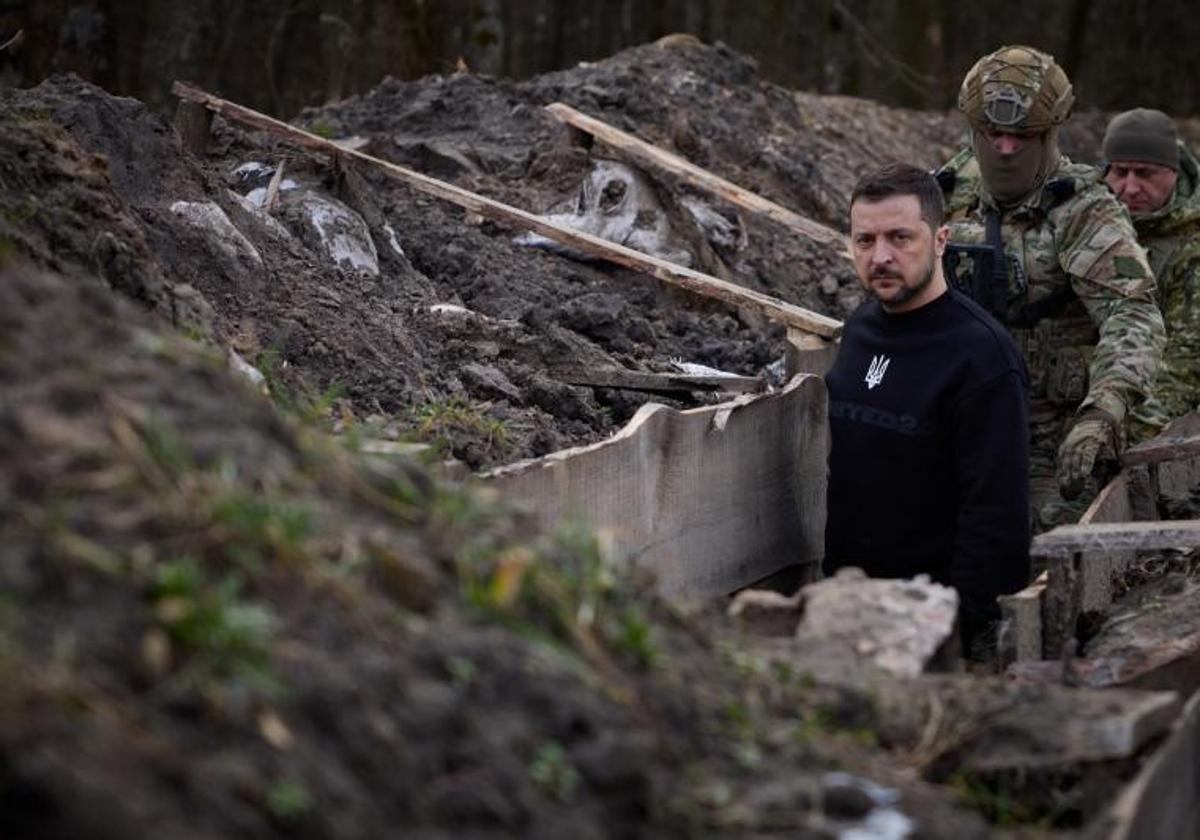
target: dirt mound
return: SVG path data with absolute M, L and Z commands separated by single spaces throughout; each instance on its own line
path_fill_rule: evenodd
M 819 823 L 855 825 L 875 807 L 852 778 L 827 776 L 853 755 L 904 793 L 907 813 L 923 822 L 923 836 L 967 837 L 980 826 L 898 772 L 854 733 L 864 719 L 861 704 L 791 675 L 770 674 L 607 571 L 594 542 L 568 534 L 533 542 L 487 497 L 437 487 L 415 468 L 365 461 L 282 417 L 198 344 L 158 330 L 149 318 L 98 284 L 11 268 L 0 275 L 0 319 L 6 339 L 0 362 L 0 463 L 0 536 L 6 552 L 0 571 L 0 815 L 8 837 L 404 836 L 708 836 L 784 832 L 791 836 L 822 836 Z
M 29 91 L 0 91 L 0 262 L 14 254 L 52 272 L 8 266 L 0 275 L 0 545 L 0 819 L 9 837 L 444 836 L 824 836 L 885 825 L 933 837 L 983 837 L 989 830 L 959 800 L 1003 820 L 1008 794 L 961 774 L 968 743 L 906 684 L 821 685 L 800 666 L 759 656 L 734 633 L 661 604 L 638 582 L 616 578 L 595 541 L 570 531 L 535 537 L 486 493 L 438 485 L 418 466 L 360 453 L 364 437 L 413 436 L 437 440 L 475 467 L 609 434 L 646 396 L 569 384 L 568 372 L 595 366 L 663 370 L 673 356 L 754 375 L 781 353 L 780 333 L 747 316 L 676 296 L 642 275 L 565 256 L 408 190 L 377 172 L 284 147 L 220 122 L 204 157 L 184 153 L 172 129 L 140 105 L 63 76 Z M 920 148 L 930 166 L 953 147 L 951 120 L 790 93 L 758 81 L 752 63 L 721 48 L 651 46 L 518 85 L 464 75 L 382 85 L 370 95 L 303 116 L 314 131 L 365 136 L 372 151 L 533 210 L 600 219 L 608 231 L 742 283 L 836 315 L 855 303 L 856 290 L 843 259 L 784 231 L 585 150 L 539 109 L 558 98 L 647 137 L 836 227 L 855 172 L 900 148 Z M 227 346 L 259 366 L 282 413 L 237 376 Z M 272 207 L 267 196 L 279 163 L 284 167 Z M 341 444 L 301 421 L 335 427 Z
M 647 393 L 575 385 L 578 371 L 602 367 L 668 371 L 673 358 L 755 376 L 783 355 L 782 331 L 721 306 L 683 298 L 638 273 L 533 247 L 514 234 L 411 191 L 376 171 L 308 154 L 221 122 L 205 156 L 184 153 L 172 128 L 135 100 L 113 97 L 73 77 L 56 77 L 31 90 L 0 92 L 0 103 L 20 119 L 6 120 L 0 170 L 19 174 L 6 216 L 17 249 L 50 268 L 98 267 L 110 283 L 228 346 L 290 388 L 325 398 L 341 422 L 367 435 L 427 439 L 476 468 L 606 437 L 650 397 Z M 722 47 L 688 45 L 632 49 L 608 60 L 518 84 L 462 74 L 407 83 L 388 80 L 368 95 L 303 115 L 301 121 L 319 133 L 365 137 L 370 151 L 533 211 L 575 212 L 596 177 L 595 214 L 623 205 L 606 235 L 665 249 L 674 259 L 823 312 L 842 315 L 859 299 L 845 260 L 771 223 L 748 218 L 652 173 L 635 172 L 581 148 L 540 106 L 560 99 L 676 150 L 716 172 L 835 226 L 841 225 L 848 189 L 858 171 L 903 149 L 919 148 L 929 166 L 952 150 L 957 130 L 948 118 L 897 111 L 850 100 L 794 94 L 758 80 L 753 62 Z M 282 189 L 269 213 L 260 208 L 271 173 L 283 162 Z M 638 196 L 604 194 L 615 183 Z M 596 170 L 616 166 L 617 182 Z

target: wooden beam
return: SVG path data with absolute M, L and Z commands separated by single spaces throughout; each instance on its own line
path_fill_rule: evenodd
M 1116 522 L 1069 525 L 1060 526 L 1034 538 L 1030 554 L 1039 557 L 1053 557 L 1089 551 L 1103 552 L 1149 550 L 1200 546 L 1200 519 L 1153 522 Z
M 674 154 L 580 112 L 561 102 L 556 102 L 546 106 L 546 110 L 559 120 L 589 134 L 620 151 L 641 164 L 666 171 L 678 177 L 686 183 L 774 221 L 814 241 L 834 248 L 845 255 L 845 238 L 840 232 L 812 220 L 711 173 Z
M 1156 437 L 1129 448 L 1122 456 L 1122 463 L 1126 465 L 1156 463 L 1173 460 L 1178 460 L 1200 454 L 1200 415 L 1193 412 L 1175 419 Z
M 299 129 L 261 113 L 217 97 L 188 84 L 176 81 L 171 91 L 181 99 L 198 103 L 226 118 L 288 140 L 297 145 L 364 161 L 378 167 L 420 191 L 455 204 L 475 214 L 512 226 L 533 231 L 591 256 L 650 274 L 666 283 L 677 286 L 696 294 L 755 311 L 778 323 L 826 337 L 836 336 L 841 330 L 841 322 L 772 297 L 548 221 L 535 215 L 354 149 L 345 148 L 332 141 Z
M 603 368 L 591 370 L 575 370 L 553 374 L 560 380 L 571 384 L 634 390 L 673 392 L 718 391 L 745 393 L 758 393 L 766 390 L 766 381 L 760 378 L 732 375 L 725 376 L 637 371 L 615 368 Z

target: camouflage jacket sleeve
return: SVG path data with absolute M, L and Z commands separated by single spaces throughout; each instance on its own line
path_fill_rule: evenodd
M 1142 248 L 1138 244 L 1128 213 L 1099 183 L 1091 183 L 1062 207 L 1059 262 L 1070 278 L 1071 286 L 1099 330 L 1099 339 L 1089 368 L 1089 390 L 1079 409 L 1099 407 L 1121 420 L 1151 392 L 1165 343 L 1164 322 L 1154 298 L 1154 280 Z
M 1167 331 L 1167 343 L 1154 392 L 1170 417 L 1178 416 L 1194 409 L 1200 399 L 1200 230 L 1193 240 L 1184 246 L 1167 267 L 1159 281 L 1158 297 Z

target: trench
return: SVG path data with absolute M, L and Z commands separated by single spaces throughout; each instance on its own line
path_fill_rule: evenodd
M 819 375 L 828 363 L 832 344 L 793 327 L 788 329 L 788 383 L 772 391 L 687 410 L 646 403 L 616 432 L 603 440 L 495 469 L 476 478 L 520 506 L 545 530 L 564 520 L 582 521 L 598 534 L 616 562 L 653 571 L 662 596 L 685 606 L 711 604 L 784 571 L 812 582 L 820 560 L 824 516 L 826 431 L 824 390 Z M 1089 741 L 1092 757 L 1120 741 L 1116 762 L 1125 768 L 1119 791 L 1086 819 L 1085 829 L 1113 837 L 1175 837 L 1195 826 L 1200 742 L 1200 701 L 1189 698 L 1200 679 L 1200 657 L 1176 643 L 1107 682 L 1114 698 L 1121 691 L 1142 717 L 1098 747 Z M 1047 576 L 1005 603 L 1009 625 L 1003 652 L 1019 681 L 957 673 L 953 662 L 933 655 L 916 684 L 930 696 L 967 697 L 982 685 L 1019 696 L 1030 685 L 1035 706 L 1044 692 L 1068 709 L 1081 684 L 1102 683 L 1100 668 L 1083 672 L 1085 658 L 1063 656 L 1092 617 L 1108 609 L 1117 593 L 1112 582 L 1131 570 L 1148 544 L 1115 548 L 1086 543 L 1053 550 Z M 342 308 L 353 284 L 333 285 L 367 268 L 415 281 L 417 273 L 408 260 L 418 247 L 399 238 L 378 207 L 375 236 L 356 211 L 333 217 L 330 210 L 303 205 L 285 180 L 276 184 L 282 213 L 308 213 L 303 247 L 345 266 L 329 275 L 312 305 L 317 312 Z M 221 246 L 210 255 L 249 288 L 263 262 L 289 265 L 262 245 L 287 236 L 258 202 L 230 204 L 233 222 L 211 204 L 173 203 L 164 223 Z M 1084 527 L 1152 522 L 1146 502 L 1168 485 L 1177 494 L 1200 483 L 1200 469 L 1186 445 L 1177 443 L 1173 457 L 1133 464 L 1107 488 L 1085 517 Z M 439 303 L 422 308 L 453 338 L 488 328 L 496 339 L 521 325 L 498 314 L 488 319 L 456 304 Z M 632 206 L 630 212 L 604 216 L 603 222 L 668 255 L 681 244 L 665 238 Z M 794 606 L 763 595 L 765 611 L 786 634 L 797 626 Z M 514 384 L 477 366 L 467 386 L 496 392 L 501 400 Z M 775 631 L 775 654 L 797 661 L 812 651 Z M 712 224 L 708 239 L 735 238 L 724 216 L 698 213 Z M 261 183 L 263 204 L 271 187 L 270 166 L 248 173 Z M 257 251 L 235 235 L 240 226 L 257 230 Z M 442 151 L 445 167 L 471 167 L 473 161 Z M 619 193 L 599 191 L 606 202 L 640 194 L 640 187 Z M 496 248 L 493 263 L 516 260 L 516 250 Z M 921 739 L 912 750 L 934 756 L 933 744 Z M 929 767 L 927 777 L 942 782 L 937 765 Z M 467 87 L 470 79 L 451 79 L 446 86 Z M 363 390 L 378 389 L 379 380 L 364 380 Z M 1123 723 L 1099 710 L 1100 722 Z M 1177 541 L 1188 523 L 1175 520 Z M 824 297 L 840 296 L 836 281 Z M 347 241 L 361 241 L 362 249 L 346 249 Z M 467 256 L 459 248 L 454 258 L 463 265 Z M 566 158 L 579 150 L 554 150 Z M 409 218 L 413 240 L 419 223 Z
M 823 534 L 826 433 L 824 385 L 819 376 L 799 372 L 780 392 L 688 411 L 649 405 L 610 440 L 503 467 L 480 477 L 531 512 L 544 529 L 568 517 L 611 536 L 615 558 L 624 564 L 654 571 L 662 594 L 686 606 L 719 600 L 782 573 L 807 584 L 818 577 Z M 1188 415 L 1126 457 L 1132 462 L 1104 488 L 1077 524 L 1035 539 L 1033 555 L 1049 560 L 1049 568 L 1025 591 L 1002 599 L 1005 617 L 999 652 L 1011 681 L 1048 685 L 1081 685 L 1095 691 L 1137 689 L 1174 695 L 1171 711 L 1136 754 L 1140 768 L 1121 785 L 1111 804 L 1091 816 L 1084 829 L 1112 839 L 1193 837 L 1200 824 L 1200 634 L 1159 626 L 1124 641 L 1113 656 L 1076 656 L 1054 632 L 1068 635 L 1073 645 L 1090 634 L 1097 639 L 1097 617 L 1121 604 L 1120 581 L 1136 567 L 1162 559 L 1161 549 L 1200 546 L 1200 520 L 1158 519 L 1158 509 L 1200 491 L 1200 459 L 1186 443 L 1200 426 L 1200 416 Z M 1126 624 L 1155 607 L 1156 602 L 1117 616 L 1115 625 Z M 776 619 L 770 635 L 794 634 L 796 621 Z

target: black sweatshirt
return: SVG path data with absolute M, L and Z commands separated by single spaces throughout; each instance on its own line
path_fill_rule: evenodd
M 1029 576 L 1028 437 L 1027 377 L 1022 359 L 1009 334 L 977 304 L 951 289 L 933 301 L 908 313 L 889 314 L 874 299 L 861 305 L 846 323 L 837 357 L 827 376 L 831 435 L 825 568 L 827 575 L 844 566 L 858 566 L 872 577 L 909 577 L 922 572 L 959 590 L 964 636 L 969 637 L 999 616 L 996 595 L 1018 591 Z

